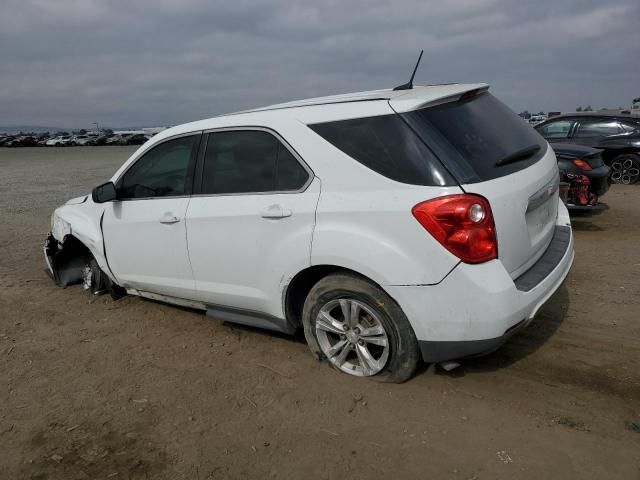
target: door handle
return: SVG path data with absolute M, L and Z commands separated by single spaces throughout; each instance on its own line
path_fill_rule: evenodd
M 279 205 L 271 205 L 265 210 L 261 211 L 261 217 L 269 219 L 279 219 L 291 216 L 293 212 L 289 209 L 284 209 Z
M 159 222 L 163 224 L 172 224 L 177 223 L 181 220 L 178 217 L 174 216 L 169 213 L 167 213 L 161 218 L 160 218 Z

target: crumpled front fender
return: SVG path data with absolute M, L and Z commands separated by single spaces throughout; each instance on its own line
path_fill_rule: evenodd
M 89 200 L 69 202 L 56 210 L 52 216 L 50 237 L 45 247 L 45 253 L 49 264 L 53 264 L 53 256 L 49 257 L 50 254 L 60 255 L 67 248 L 68 241 L 74 250 L 77 246 L 76 241 L 86 248 L 96 261 L 101 269 L 113 280 L 105 255 L 101 224 L 104 207 Z M 52 245 L 56 245 L 55 251 Z

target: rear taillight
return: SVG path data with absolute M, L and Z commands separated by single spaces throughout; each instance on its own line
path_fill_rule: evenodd
M 412 213 L 421 225 L 439 242 L 452 253 L 466 263 L 480 263 L 497 258 L 497 244 L 493 216 L 488 202 L 484 197 L 470 194 L 457 194 L 437 198 L 420 203 L 413 207 Z
M 592 168 L 588 163 L 583 160 L 579 159 L 575 159 L 571 161 L 573 162 L 572 163 L 579 168 L 584 171 L 588 171 L 592 170 Z

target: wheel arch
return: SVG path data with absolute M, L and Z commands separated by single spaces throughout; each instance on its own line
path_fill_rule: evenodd
M 640 152 L 638 149 L 631 146 L 625 146 L 623 147 L 608 147 L 602 151 L 602 155 L 603 159 L 608 166 L 618 157 L 623 155 L 632 154 L 640 157 Z
M 363 279 L 371 283 L 384 291 L 389 297 L 393 298 L 385 288 L 378 282 L 368 276 L 350 268 L 338 265 L 328 264 L 322 264 L 320 265 L 312 265 L 302 270 L 293 276 L 291 280 L 285 288 L 283 296 L 283 307 L 286 318 L 297 327 L 302 327 L 302 314 L 304 303 L 309 293 L 315 284 L 329 275 L 337 273 L 346 273 Z
M 82 280 L 84 268 L 94 256 L 88 247 L 79 239 L 74 235 L 70 233 L 64 236 L 61 241 L 47 242 L 46 251 L 56 284 L 62 287 L 78 283 Z
M 84 256 L 86 252 L 97 261 L 99 267 L 110 277 L 113 275 L 107 263 L 102 232 L 102 222 L 103 212 L 99 212 L 92 209 L 92 205 L 85 202 L 74 205 L 66 205 L 56 210 L 52 226 L 52 235 L 58 244 L 59 251 L 70 250 L 66 255 Z M 116 281 L 115 277 L 110 279 Z

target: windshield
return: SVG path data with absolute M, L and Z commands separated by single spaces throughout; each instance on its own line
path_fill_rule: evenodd
M 505 105 L 489 93 L 485 92 L 467 98 L 463 97 L 458 101 L 403 114 L 402 115 L 460 183 L 476 183 L 507 175 L 531 166 L 543 156 L 547 149 L 545 140 L 530 126 Z

